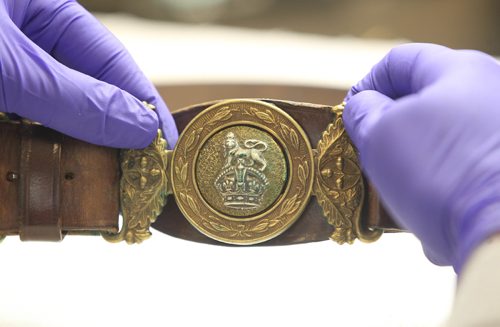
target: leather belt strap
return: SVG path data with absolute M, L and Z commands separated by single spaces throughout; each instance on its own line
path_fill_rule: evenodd
M 36 240 L 59 241 L 63 238 L 60 208 L 60 189 L 61 151 L 60 134 L 52 133 L 45 129 L 38 126 L 22 125 L 21 130 L 20 182 L 19 191 L 20 211 L 21 222 L 20 233 L 21 240 L 25 241 Z
M 20 235 L 22 240 L 60 241 L 65 234 L 99 234 L 103 232 L 116 232 L 118 228 L 119 206 L 119 162 L 117 150 L 92 145 L 66 136 L 41 126 L 27 123 L 10 122 L 0 124 L 0 235 Z
M 367 215 L 365 222 L 367 227 L 371 229 L 379 229 L 384 231 L 385 233 L 390 232 L 399 232 L 403 231 L 401 227 L 400 228 L 381 203 L 373 186 L 369 185 L 369 192 L 368 196 L 370 197 L 368 205 L 372 213 Z

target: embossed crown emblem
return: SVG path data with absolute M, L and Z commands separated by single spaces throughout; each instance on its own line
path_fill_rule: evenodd
M 228 132 L 225 139 L 224 148 L 225 163 L 214 182 L 216 188 L 220 193 L 223 198 L 225 206 L 238 209 L 252 208 L 260 206 L 262 197 L 269 184 L 268 179 L 264 173 L 267 163 L 262 153 L 268 149 L 268 143 L 254 139 L 248 139 L 240 144 L 236 135 L 232 132 Z

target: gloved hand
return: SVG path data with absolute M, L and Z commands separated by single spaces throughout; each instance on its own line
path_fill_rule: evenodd
M 491 56 L 475 51 L 456 51 L 441 46 L 426 44 L 410 44 L 395 48 L 364 78 L 348 92 L 344 118 L 346 130 L 359 150 L 361 164 L 366 174 L 376 187 L 383 201 L 399 223 L 417 236 L 421 241 L 428 258 L 436 264 L 453 265 L 458 273 L 473 249 L 493 234 L 500 232 L 500 66 Z
M 174 145 L 178 137 L 175 124 L 165 104 L 151 83 L 144 75 L 120 42 L 90 14 L 75 1 L 67 0 L 0 0 L 0 111 L 16 114 L 77 138 L 96 144 L 124 148 L 143 148 L 150 144 L 156 135 L 157 128 L 161 128 L 170 146 Z M 156 106 L 156 113 L 144 107 L 141 101 L 146 101 Z

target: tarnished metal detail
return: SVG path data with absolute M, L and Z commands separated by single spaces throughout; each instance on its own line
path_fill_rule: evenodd
M 162 137 L 161 130 L 158 130 L 157 136 L 153 143 L 143 150 L 122 150 L 121 155 L 121 163 L 122 175 L 120 183 L 120 201 L 123 224 L 121 230 L 116 234 L 103 234 L 103 237 L 110 242 L 119 242 L 124 240 L 129 244 L 136 243 L 140 243 L 151 236 L 149 228 L 161 212 L 166 203 L 169 187 L 169 183 L 168 164 L 171 152 L 166 150 L 167 143 Z
M 257 214 L 270 207 L 283 192 L 287 177 L 287 167 L 285 155 L 281 148 L 271 135 L 255 127 L 238 125 L 225 128 L 208 138 L 205 143 L 201 146 L 195 168 L 197 186 L 203 199 L 214 209 L 226 215 L 237 217 L 245 217 Z
M 301 127 L 287 114 L 277 107 L 266 102 L 253 100 L 231 100 L 219 103 L 201 112 L 186 128 L 180 137 L 172 157 L 172 182 L 174 195 L 181 211 L 191 224 L 205 235 L 219 241 L 232 244 L 248 245 L 263 242 L 279 235 L 293 224 L 303 212 L 312 193 L 313 175 L 313 156 L 311 147 L 307 137 Z M 241 196 L 241 207 L 237 209 L 234 196 Z M 253 193 L 256 198 L 250 199 Z M 263 198 L 257 199 L 258 194 Z M 245 211 L 244 215 L 237 214 Z
M 225 163 L 215 181 L 215 186 L 223 200 L 224 207 L 242 210 L 246 208 L 260 208 L 262 197 L 269 186 L 269 182 L 265 174 L 267 162 L 262 153 L 268 149 L 268 144 L 264 141 L 253 139 L 244 140 L 241 145 L 237 136 L 232 132 L 227 132 L 224 144 L 224 153 Z
M 120 206 L 121 213 L 123 220 L 121 229 L 117 234 L 103 233 L 103 237 L 109 242 L 119 242 L 124 240 L 129 244 L 140 243 L 151 236 L 149 228 L 163 210 L 171 187 L 169 179 L 169 161 L 171 157 L 171 151 L 166 151 L 167 143 L 162 134 L 158 129 L 156 139 L 146 149 L 130 149 L 122 150 L 120 154 L 121 159 Z M 155 106 L 143 101 L 143 105 L 148 109 L 155 110 Z
M 121 155 L 121 163 L 122 175 L 120 183 L 120 200 L 121 212 L 123 219 L 123 224 L 121 230 L 116 234 L 103 234 L 103 237 L 110 242 L 119 242 L 124 240 L 129 244 L 136 243 L 140 243 L 151 236 L 149 229 L 150 225 L 154 222 L 164 207 L 168 193 L 168 160 L 169 156 L 166 147 L 166 141 L 162 138 L 162 134 L 159 129 L 157 136 L 153 143 L 145 149 L 141 150 L 122 150 Z
M 342 115 L 344 104 L 333 107 L 333 111 L 336 115 L 334 122 L 328 126 L 317 146 L 316 168 L 314 192 L 326 218 L 329 224 L 335 228 L 330 238 L 340 244 L 347 243 L 352 244 L 356 238 L 368 243 L 377 240 L 381 235 L 383 231 L 368 230 L 362 226 L 361 215 L 365 192 L 362 174 L 355 150 L 343 126 Z
M 232 132 L 227 132 L 225 139 L 224 146 L 226 162 L 223 168 L 227 168 L 231 166 L 234 166 L 236 161 L 242 161 L 245 167 L 251 167 L 257 164 L 260 171 L 264 171 L 267 165 L 267 163 L 262 153 L 268 149 L 268 144 L 264 141 L 253 139 L 246 139 L 241 146 L 237 136 Z
M 162 134 L 159 129 L 157 136 L 153 143 L 143 150 L 122 150 L 121 155 L 121 165 L 122 175 L 120 183 L 120 200 L 121 212 L 123 219 L 123 224 L 121 230 L 116 234 L 103 234 L 103 237 L 110 242 L 119 242 L 125 240 L 128 244 L 136 243 L 140 243 L 150 237 L 151 233 L 149 230 L 150 225 L 154 222 L 164 207 L 168 193 L 168 153 L 166 149 L 166 141 L 162 138 Z

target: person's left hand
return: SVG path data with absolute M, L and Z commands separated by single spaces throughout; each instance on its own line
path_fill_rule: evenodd
M 101 145 L 124 148 L 143 148 L 151 143 L 160 127 L 170 147 L 174 146 L 179 135 L 170 112 L 154 87 L 139 68 L 122 44 L 101 24 L 74 0 L 0 0 L 0 111 L 19 115 L 79 139 Z M 141 101 L 153 104 L 156 108 L 156 113 L 146 108 Z

